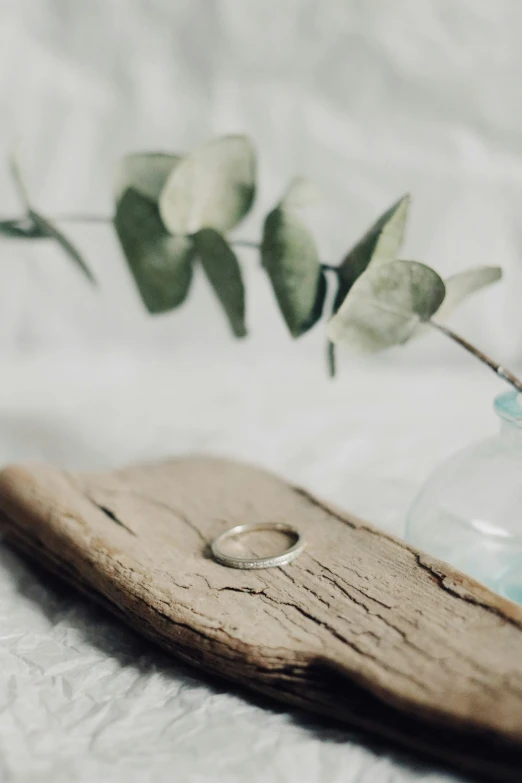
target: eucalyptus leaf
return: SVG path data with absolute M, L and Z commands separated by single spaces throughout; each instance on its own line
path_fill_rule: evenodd
M 442 304 L 445 293 L 444 282 L 434 270 L 418 262 L 397 260 L 382 265 L 372 266 L 356 281 L 338 312 L 328 324 L 327 335 L 332 342 L 346 344 L 358 352 L 375 352 L 405 342 L 413 336 L 420 323 L 428 321 Z
M 465 298 L 494 283 L 501 279 L 502 275 L 502 269 L 498 267 L 479 267 L 454 274 L 445 280 L 446 295 L 442 304 L 436 313 L 436 319 L 443 322 Z
M 339 308 L 351 287 L 361 274 L 371 265 L 378 265 L 396 260 L 402 246 L 410 200 L 409 195 L 405 195 L 379 218 L 347 255 L 338 268 L 339 286 L 334 305 L 334 313 Z
M 137 192 L 155 202 L 159 200 L 160 195 L 169 176 L 181 159 L 181 156 L 157 152 L 129 154 L 123 157 L 116 166 L 115 189 L 116 200 L 119 201 L 128 188 L 132 188 Z
M 247 332 L 245 324 L 245 292 L 240 267 L 236 256 L 230 246 L 222 235 L 214 229 L 207 228 L 201 230 L 194 235 L 195 248 L 207 276 L 225 311 L 234 335 L 239 338 L 246 336 Z
M 48 234 L 44 232 L 36 226 L 34 222 L 28 218 L 23 218 L 21 219 L 12 219 L 0 221 L 0 235 L 12 238 L 35 239 L 39 239 L 48 237 Z
M 282 207 L 288 209 L 296 209 L 310 205 L 316 202 L 320 199 L 320 192 L 317 186 L 311 179 L 297 175 L 290 183 L 285 193 L 281 202 Z
M 92 284 L 96 284 L 96 279 L 83 259 L 80 253 L 74 245 L 57 226 L 34 209 L 30 202 L 28 191 L 23 178 L 21 168 L 15 151 L 12 152 L 10 162 L 12 175 L 20 197 L 27 211 L 28 227 L 28 232 L 25 236 L 42 238 L 47 237 L 57 242 L 66 254 L 73 261 Z
M 295 212 L 280 205 L 265 219 L 261 250 L 262 264 L 268 273 L 280 308 L 289 330 L 294 337 L 298 337 L 312 327 L 321 316 L 326 294 L 326 280 L 320 265 L 316 246 L 312 235 Z
M 97 282 L 93 274 L 83 259 L 80 253 L 75 246 L 61 230 L 47 218 L 31 208 L 29 210 L 29 216 L 42 236 L 48 237 L 56 241 L 69 258 L 75 263 L 83 274 L 95 286 Z
M 150 313 L 161 313 L 175 308 L 182 304 L 188 293 L 192 277 L 192 263 L 194 255 L 194 245 L 190 238 L 183 236 L 173 236 L 167 232 L 161 220 L 157 205 L 130 187 L 117 204 L 115 219 L 115 227 L 124 253 L 144 303 Z
M 161 193 L 159 201 L 160 214 L 167 229 L 174 234 L 193 234 L 203 228 L 213 228 L 223 233 L 237 225 L 248 212 L 252 204 L 255 191 L 255 154 L 251 142 L 245 136 L 226 136 L 209 142 L 193 151 L 181 160 L 171 173 Z
M 19 151 L 18 145 L 11 150 L 9 158 L 10 169 L 14 182 L 16 188 L 21 201 L 26 210 L 29 211 L 31 205 L 29 200 L 28 191 L 24 179 L 18 155 Z

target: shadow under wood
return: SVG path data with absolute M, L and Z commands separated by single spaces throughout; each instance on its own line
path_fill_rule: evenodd
M 324 693 L 337 694 L 339 721 L 332 722 L 338 726 L 353 722 L 369 736 L 374 737 L 374 731 L 379 733 L 378 742 L 380 746 L 390 743 L 403 744 L 408 737 L 408 752 L 413 745 L 414 756 L 420 759 L 436 758 L 438 763 L 457 769 L 469 776 L 470 769 L 476 781 L 512 781 L 518 783 L 522 780 L 522 750 L 518 747 L 499 742 L 497 738 L 485 732 L 462 730 L 453 726 L 445 726 L 426 721 L 405 713 L 388 704 L 357 684 L 348 680 L 344 673 L 335 671 L 328 665 L 319 662 L 308 669 L 308 682 L 317 682 L 314 697 L 315 710 Z

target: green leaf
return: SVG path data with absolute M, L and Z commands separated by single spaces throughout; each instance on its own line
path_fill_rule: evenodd
M 247 332 L 245 324 L 245 292 L 240 267 L 236 256 L 230 246 L 221 234 L 215 230 L 210 228 L 201 230 L 194 235 L 195 246 L 205 272 L 226 313 L 234 335 L 239 338 L 246 336 Z
M 498 267 L 480 267 L 461 272 L 451 276 L 445 280 L 446 295 L 442 304 L 436 313 L 436 317 L 438 321 L 442 321 L 448 317 L 453 311 L 465 298 L 494 283 L 501 279 L 502 275 L 502 269 Z
M 96 279 L 84 261 L 80 253 L 70 240 L 48 219 L 32 208 L 19 163 L 15 152 L 13 151 L 10 161 L 11 171 L 20 197 L 27 211 L 27 216 L 30 222 L 29 227 L 30 236 L 47 237 L 56 241 L 64 251 L 73 261 L 92 284 L 96 284 Z
M 375 352 L 405 342 L 413 336 L 420 323 L 428 321 L 439 308 L 444 298 L 445 292 L 444 282 L 434 270 L 417 262 L 397 260 L 382 265 L 372 266 L 356 281 L 342 305 L 327 327 L 327 335 L 332 342 L 347 344 L 356 352 Z
M 192 276 L 192 263 L 194 255 L 193 242 L 187 237 L 170 235 L 166 230 L 161 220 L 157 205 L 130 187 L 117 204 L 115 219 L 115 227 L 126 258 L 146 308 L 152 313 L 161 313 L 175 308 L 182 304 L 188 293 Z
M 91 283 L 95 285 L 97 281 L 78 250 L 68 238 L 50 220 L 31 208 L 29 210 L 29 216 L 42 236 L 46 236 L 56 241 L 67 255 L 77 266 L 80 270 Z
M 226 136 L 209 142 L 184 157 L 171 173 L 161 193 L 159 201 L 160 214 L 167 229 L 174 234 L 192 234 L 203 228 L 213 228 L 223 233 L 236 226 L 251 208 L 255 191 L 255 153 L 249 139 L 243 136 Z
M 316 185 L 311 179 L 301 176 L 297 176 L 292 179 L 285 193 L 281 202 L 281 206 L 286 209 L 296 209 L 307 206 L 318 201 L 321 195 Z
M 402 245 L 410 200 L 409 195 L 405 195 L 379 218 L 347 255 L 339 266 L 339 287 L 334 304 L 334 313 L 339 308 L 354 283 L 363 272 L 371 265 L 378 265 L 392 261 L 396 259 Z
M 21 219 L 13 219 L 0 221 L 0 235 L 12 238 L 35 239 L 47 238 L 49 236 L 38 228 L 33 221 L 27 218 L 23 218 Z
M 265 221 L 261 249 L 262 264 L 268 273 L 280 308 L 286 323 L 292 335 L 297 337 L 309 330 L 321 316 L 326 294 L 326 280 L 320 265 L 316 246 L 312 235 L 295 212 L 280 205 L 268 215 Z
M 119 201 L 127 189 L 132 188 L 137 192 L 155 202 L 159 200 L 161 192 L 169 176 L 175 167 L 181 160 L 180 156 L 157 152 L 155 153 L 135 153 L 124 156 L 117 165 L 115 180 L 115 190 L 116 200 Z
M 10 169 L 14 182 L 16 188 L 21 201 L 28 212 L 31 206 L 29 201 L 28 192 L 22 173 L 18 155 L 19 151 L 18 145 L 11 150 L 9 158 Z

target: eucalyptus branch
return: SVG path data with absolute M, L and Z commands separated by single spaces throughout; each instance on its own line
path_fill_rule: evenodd
M 95 223 L 104 224 L 109 224 L 113 222 L 113 217 L 98 215 L 72 215 L 58 215 L 50 218 L 55 224 L 66 223 L 86 223 L 91 224 Z M 29 226 L 31 218 L 28 214 L 13 218 L 0 218 L 0 226 L 7 229 L 11 226 L 18 226 L 25 225 Z
M 464 338 L 445 326 L 430 319 L 429 324 L 434 328 L 451 339 L 490 368 L 497 376 L 506 381 L 514 387 L 518 393 L 522 393 L 522 381 L 511 372 L 489 357 L 483 352 L 474 346 Z
M 58 214 L 51 218 L 54 223 L 91 224 L 110 224 L 114 222 L 114 218 L 106 215 L 70 214 Z M 14 218 L 0 218 L 0 225 L 4 227 L 6 231 L 10 228 L 20 226 L 26 223 L 27 227 L 25 232 L 25 236 L 30 236 L 29 231 L 29 219 L 25 216 Z M 257 250 L 261 249 L 261 243 L 250 240 L 239 239 L 230 241 L 230 245 L 234 247 L 239 247 Z M 338 272 L 338 267 L 325 263 L 321 263 L 320 266 L 325 271 Z M 39 235 L 35 233 L 35 236 Z
M 360 351 L 373 352 L 400 345 L 415 335 L 419 322 L 428 323 L 467 350 L 522 394 L 522 382 L 450 329 L 430 319 L 437 314 L 442 321 L 464 298 L 501 279 L 499 267 L 481 267 L 460 272 L 444 280 L 432 268 L 417 262 L 399 260 L 409 206 L 409 195 L 403 196 L 375 221 L 337 265 L 321 262 L 315 239 L 299 211 L 310 202 L 310 182 L 297 176 L 264 219 L 260 241 L 228 237 L 251 210 L 256 189 L 256 153 L 246 136 L 233 135 L 214 139 L 182 156 L 168 153 L 138 152 L 121 158 L 113 185 L 114 201 L 113 214 L 63 213 L 51 219 L 33 208 L 16 154 L 11 155 L 11 171 L 25 214 L 17 218 L 0 219 L 0 236 L 29 240 L 52 239 L 92 283 L 95 278 L 74 244 L 62 230 L 62 224 L 96 224 L 113 226 L 144 305 L 150 313 L 164 313 L 180 307 L 189 295 L 194 264 L 197 260 L 221 304 L 234 336 L 246 336 L 246 292 L 241 268 L 232 248 L 246 248 L 259 254 L 283 319 L 292 337 L 299 338 L 323 318 L 329 292 L 335 287 L 327 329 L 327 358 L 329 373 L 333 378 L 336 370 L 335 343 L 346 343 Z

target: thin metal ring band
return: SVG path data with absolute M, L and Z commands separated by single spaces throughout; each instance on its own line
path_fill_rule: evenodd
M 210 545 L 213 558 L 219 563 L 228 567 L 243 569 L 261 569 L 286 565 L 292 561 L 303 551 L 305 544 L 303 537 L 297 529 L 290 525 L 276 522 L 263 522 L 261 523 L 250 523 L 236 526 L 226 531 L 213 540 Z M 265 557 L 247 558 L 228 555 L 222 551 L 221 546 L 225 541 L 235 538 L 247 533 L 264 530 L 276 531 L 288 534 L 296 538 L 296 543 L 278 555 Z

